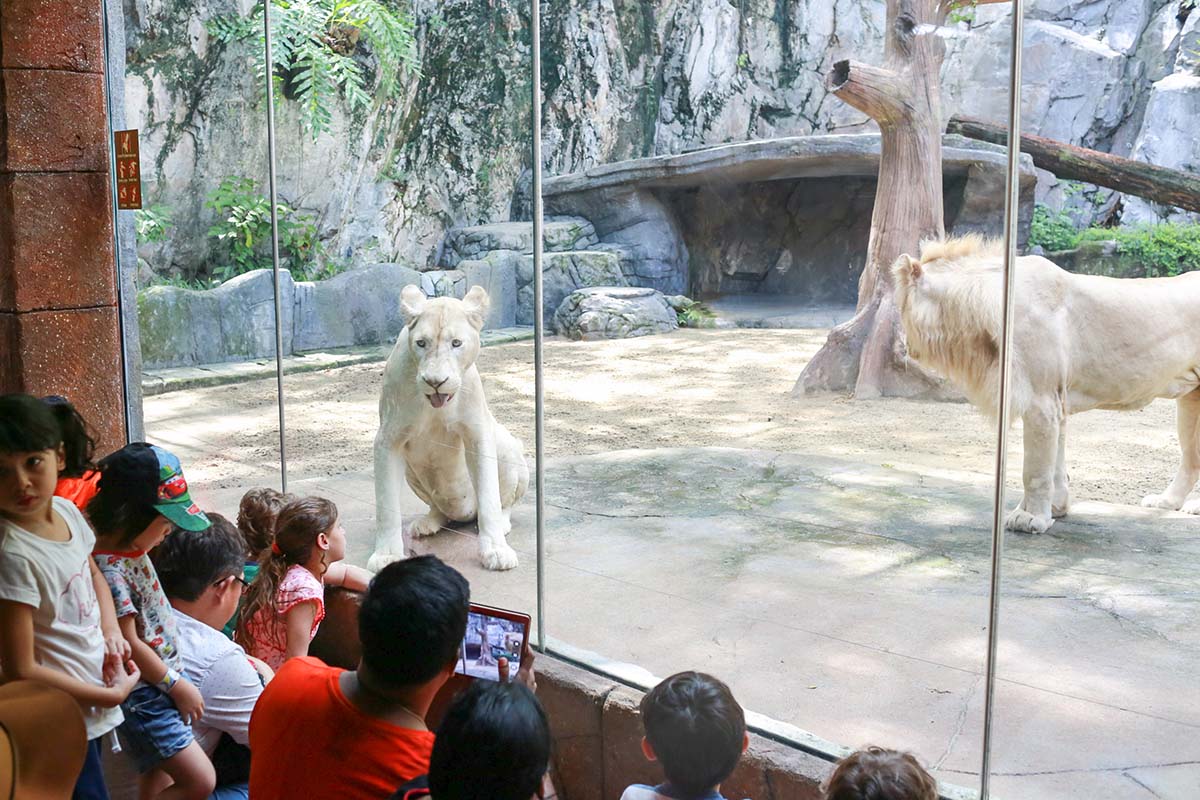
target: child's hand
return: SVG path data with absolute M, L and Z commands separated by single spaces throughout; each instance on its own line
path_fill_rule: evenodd
M 526 643 L 523 650 L 520 666 L 515 678 L 517 682 L 523 684 L 532 691 L 536 691 L 536 675 L 534 669 L 535 654 L 530 645 Z M 508 659 L 502 656 L 497 662 L 499 682 L 506 683 L 510 681 L 510 672 Z
M 123 664 L 119 664 L 117 672 L 108 684 L 113 698 L 113 706 L 118 705 L 126 699 L 139 682 L 141 677 L 140 668 L 130 659 Z
M 189 725 L 197 721 L 202 717 L 204 709 L 204 702 L 202 696 L 197 688 L 185 678 L 181 677 L 171 689 L 169 693 L 185 723 Z
M 104 634 L 105 654 L 102 673 L 105 684 L 109 686 L 114 686 L 116 682 L 125 676 L 124 665 L 131 660 L 132 649 L 128 642 L 119 631 Z

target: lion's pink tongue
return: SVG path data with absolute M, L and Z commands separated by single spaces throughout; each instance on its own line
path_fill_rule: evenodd
M 431 403 L 434 408 L 439 408 L 443 406 L 448 399 L 448 395 L 438 393 L 434 393 L 428 396 Z

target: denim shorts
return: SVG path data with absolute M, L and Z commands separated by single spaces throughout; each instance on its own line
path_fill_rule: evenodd
M 194 739 L 191 727 L 185 723 L 169 695 L 152 686 L 142 685 L 135 689 L 121 706 L 126 719 L 120 728 L 126 748 L 134 760 L 139 773 L 145 773 L 155 768 L 163 761 L 175 755 L 187 747 Z

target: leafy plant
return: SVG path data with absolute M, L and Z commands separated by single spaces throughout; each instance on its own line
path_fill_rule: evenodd
M 710 328 L 715 326 L 716 314 L 702 303 L 692 300 L 688 300 L 683 304 L 675 308 L 679 327 L 702 328 Z
M 1082 233 L 1081 239 L 1085 241 L 1112 240 L 1117 243 L 1117 253 L 1138 264 L 1142 272 L 1128 277 L 1168 277 L 1200 269 L 1200 224 L 1165 223 L 1156 225 L 1141 225 L 1124 228 L 1090 228 Z
M 278 99 L 289 98 L 300 104 L 303 123 L 315 138 L 331 127 L 333 105 L 340 94 L 352 112 L 365 111 L 371 104 L 370 85 L 362 65 L 355 57 L 363 41 L 377 60 L 374 89 L 384 98 L 395 96 L 401 71 L 413 72 L 417 66 L 412 21 L 396 7 L 379 0 L 272 0 L 272 83 Z M 256 36 L 259 45 L 255 50 L 259 77 L 266 74 L 262 5 L 257 3 L 249 18 L 230 15 L 215 18 L 206 25 L 211 36 L 226 43 Z
M 163 205 L 154 205 L 135 211 L 135 225 L 137 241 L 143 244 L 155 243 L 165 240 L 169 229 L 173 224 L 172 216 L 168 208 Z
M 961 22 L 965 22 L 969 25 L 975 22 L 976 18 L 977 8 L 976 3 L 972 0 L 961 0 L 952 6 L 947 15 L 947 21 L 951 24 L 957 24 Z
M 211 193 L 205 205 L 216 212 L 217 219 L 208 231 L 208 235 L 217 240 L 225 262 L 212 270 L 211 275 L 221 282 L 251 270 L 272 267 L 270 201 L 258 192 L 253 179 L 230 175 Z M 318 267 L 324 256 L 314 220 L 280 202 L 276 209 L 278 220 L 280 256 L 293 271 L 301 274 Z
M 1080 240 L 1080 232 L 1068 213 L 1064 211 L 1053 212 L 1046 206 L 1039 204 L 1035 206 L 1029 240 L 1029 246 L 1041 246 L 1044 250 L 1051 252 L 1072 249 L 1077 246 Z

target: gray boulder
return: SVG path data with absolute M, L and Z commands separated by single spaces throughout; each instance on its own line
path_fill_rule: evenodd
M 598 286 L 621 287 L 629 285 L 621 272 L 619 260 L 613 253 L 589 250 L 545 253 L 543 257 L 543 313 L 546 326 L 550 327 L 557 308 L 568 295 L 579 289 Z M 518 272 L 518 285 L 516 319 L 517 325 L 530 325 L 534 324 L 533 297 L 533 266 L 532 257 L 523 257 Z
M 426 297 L 452 297 L 461 299 L 466 293 L 466 278 L 462 271 L 456 270 L 436 270 L 421 273 L 419 286 Z
M 1197 135 L 1197 126 L 1200 121 L 1200 75 L 1177 72 L 1155 83 L 1147 107 L 1146 120 L 1135 144 L 1132 157 L 1137 160 L 1189 172 L 1200 171 L 1200 139 Z M 1154 222 L 1168 220 L 1187 221 L 1196 217 L 1181 210 L 1157 205 L 1137 197 L 1128 196 L 1122 219 L 1123 223 Z
M 275 353 L 275 315 L 273 274 L 271 270 L 254 270 L 229 280 L 214 290 L 201 291 L 157 285 L 139 293 L 138 312 L 143 362 L 148 367 L 178 366 L 273 357 Z M 283 269 L 280 274 L 281 309 L 284 354 L 293 352 L 292 326 L 295 289 L 290 273 Z
M 676 313 L 662 293 L 652 289 L 637 287 L 593 287 L 574 291 L 564 299 L 554 315 L 554 328 L 557 333 L 574 340 L 622 339 L 668 332 L 678 329 Z
M 445 236 L 441 261 L 445 267 L 457 268 L 460 261 L 482 259 L 494 251 L 512 251 L 518 254 L 532 254 L 534 247 L 532 222 L 504 222 L 451 229 Z M 586 249 L 598 242 L 594 228 L 588 220 L 575 217 L 547 219 L 543 227 L 543 249 L 548 252 Z
M 399 293 L 406 284 L 419 284 L 422 276 L 415 270 L 393 263 L 381 263 L 349 271 L 326 280 L 296 283 L 294 346 L 295 351 L 384 343 L 394 340 L 403 326 L 399 305 Z

